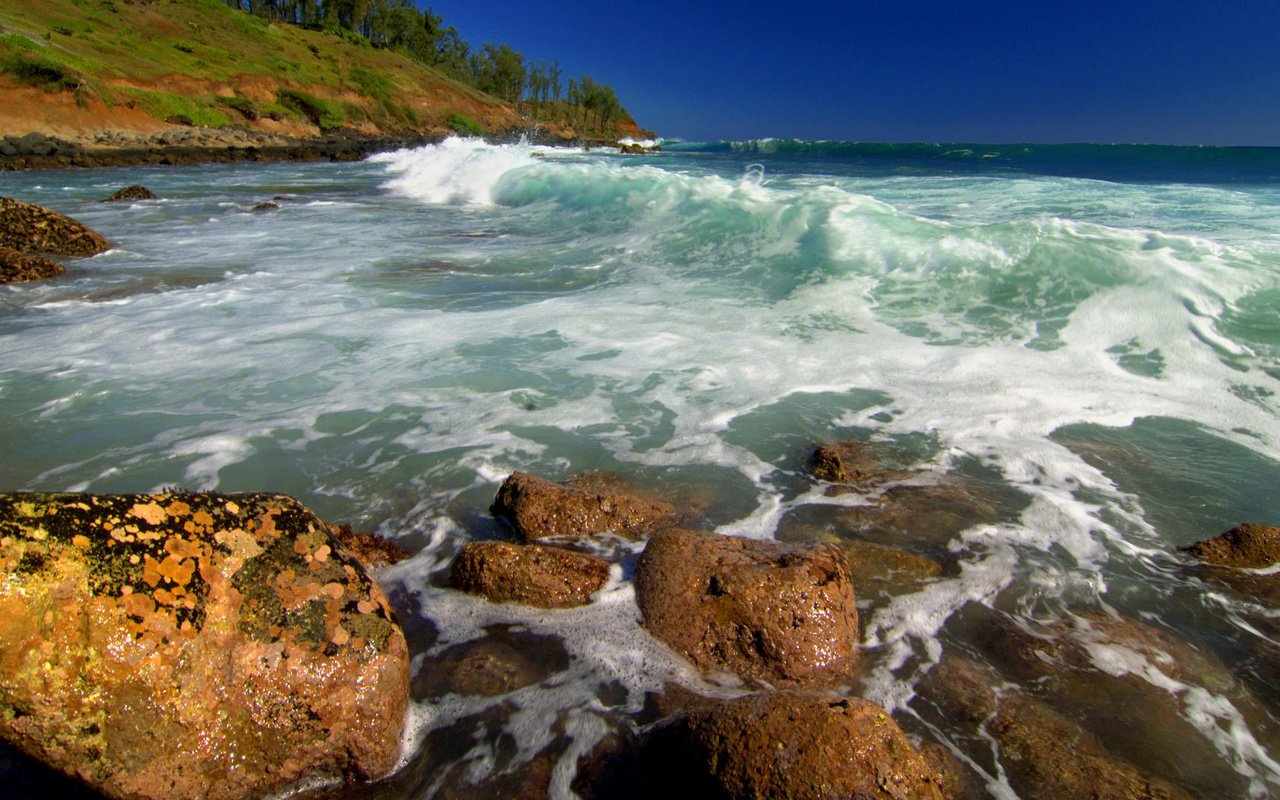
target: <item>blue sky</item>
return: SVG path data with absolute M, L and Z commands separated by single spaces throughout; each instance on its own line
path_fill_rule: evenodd
M 664 135 L 698 140 L 785 137 L 872 141 L 1101 142 L 1280 145 L 1280 0 L 1010 2 L 904 1 L 679 3 L 666 0 L 632 3 L 568 0 L 517 3 L 474 0 L 424 1 L 476 49 L 488 42 L 508 44 L 533 59 L 558 60 L 569 77 L 585 73 L 612 86 L 639 123 Z

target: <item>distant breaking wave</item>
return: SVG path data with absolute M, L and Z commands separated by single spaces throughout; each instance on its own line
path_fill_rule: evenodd
M 918 167 L 931 171 L 948 170 L 963 174 L 1010 172 L 1131 182 L 1174 182 L 1210 184 L 1267 183 L 1280 179 L 1280 148 L 1122 144 L 1063 144 L 881 143 L 767 138 L 742 141 L 693 142 L 665 142 L 663 148 L 670 151 L 817 158 L 882 169 L 895 167 L 907 173 Z

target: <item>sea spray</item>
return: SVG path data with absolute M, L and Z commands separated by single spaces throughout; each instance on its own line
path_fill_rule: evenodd
M 551 613 L 491 604 L 441 587 L 440 576 L 464 541 L 508 535 L 486 511 L 502 478 L 517 468 L 555 479 L 597 469 L 682 495 L 705 528 L 765 539 L 800 526 L 837 539 L 873 535 L 847 521 L 876 507 L 880 495 L 831 497 L 804 469 L 814 443 L 854 438 L 891 450 L 914 475 L 901 488 L 963 485 L 987 516 L 957 522 L 942 543 L 896 540 L 939 561 L 939 576 L 891 598 L 864 597 L 865 669 L 856 690 L 882 701 L 916 732 L 957 744 L 969 734 L 929 715 L 918 682 L 945 654 L 978 650 L 974 608 L 996 609 L 1009 624 L 1044 632 L 1089 610 L 1138 619 L 1237 667 L 1235 695 L 1200 676 L 1161 680 L 1156 657 L 1124 668 L 1100 649 L 1097 672 L 1144 680 L 1198 733 L 1192 787 L 1233 775 L 1229 793 L 1262 797 L 1280 785 L 1275 753 L 1274 612 L 1190 576 L 1175 547 L 1247 520 L 1274 524 L 1280 473 L 1280 339 L 1272 322 L 1280 311 L 1280 188 L 1239 165 L 1197 161 L 1169 181 L 1185 153 L 1072 149 L 1073 170 L 1043 168 L 1003 146 L 902 152 L 811 143 L 742 148 L 670 146 L 644 157 L 455 139 L 354 164 L 283 164 L 5 174 L 3 191 L 78 216 L 116 244 L 56 281 L 0 291 L 1 483 L 8 489 L 139 491 L 167 486 L 291 492 L 329 520 L 378 530 L 416 553 L 382 576 L 414 636 L 417 669 L 430 670 L 449 648 L 515 629 L 561 639 L 570 667 L 505 695 L 420 697 L 399 797 L 518 769 L 551 747 L 558 726 L 578 738 L 554 755 L 553 784 L 564 797 L 580 756 L 614 725 L 634 726 L 648 695 L 670 681 L 710 694 L 735 691 L 696 674 L 640 628 L 628 578 L 639 544 L 615 552 L 616 578 L 591 607 Z M 148 184 L 163 200 L 121 208 L 95 202 L 128 182 Z M 1006 774 L 995 749 L 974 760 L 997 786 Z M 278 195 L 279 210 L 254 215 L 253 203 Z M 434 764 L 444 739 L 467 745 Z M 1143 731 L 1143 708 L 1133 708 L 1132 730 Z

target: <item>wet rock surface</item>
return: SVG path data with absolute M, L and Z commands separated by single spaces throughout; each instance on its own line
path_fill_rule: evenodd
M 895 798 L 899 800 L 942 800 L 941 777 L 926 762 L 891 717 L 871 701 L 835 695 L 774 692 L 748 696 L 683 713 L 654 727 L 644 745 L 643 757 L 647 796 L 718 798 L 773 798 L 777 800 L 809 800 L 813 798 Z
M 491 697 L 509 693 L 541 682 L 568 668 L 570 658 L 561 641 L 554 637 L 513 630 L 506 626 L 495 626 L 482 638 L 449 647 L 439 654 L 426 657 L 413 680 L 412 691 L 414 699 L 436 699 L 451 693 L 464 695 Z
M 819 445 L 812 454 L 809 466 L 810 472 L 815 478 L 835 484 L 841 484 L 851 489 L 855 487 L 865 490 L 890 480 L 900 480 L 911 475 L 910 471 L 895 467 L 892 460 L 883 449 L 869 443 L 851 440 Z
M 591 594 L 603 587 L 609 576 L 609 563 L 601 558 L 560 548 L 533 544 L 521 545 L 499 541 L 469 542 L 454 560 L 450 572 L 450 582 L 453 587 L 470 593 L 482 595 L 495 602 L 514 602 L 546 608 L 560 608 L 584 605 L 591 602 Z
M 557 483 L 529 474 L 517 471 L 512 473 L 502 484 L 490 509 L 494 515 L 507 521 L 524 541 L 529 542 L 551 537 L 570 536 L 587 536 L 611 532 L 630 537 L 641 536 L 675 523 L 678 517 L 675 507 L 668 503 L 615 492 L 598 491 Z
M 319 519 L 295 501 L 285 496 L 169 493 L 149 495 L 0 494 L 0 735 L 17 748 L 115 798 L 245 798 L 282 790 L 301 779 L 324 775 L 368 778 L 387 773 L 397 760 L 408 697 L 408 659 L 405 641 L 380 590 Z
M 124 187 L 102 201 L 103 202 L 132 201 L 154 199 L 158 199 L 156 195 L 150 190 L 144 186 L 137 184 Z
M 932 558 L 900 548 L 877 543 L 835 536 L 823 527 L 811 525 L 793 525 L 780 532 L 780 539 L 789 542 L 828 543 L 837 547 L 845 554 L 857 596 L 863 602 L 910 593 L 918 590 L 928 581 L 942 574 L 942 565 Z
M 65 268 L 60 264 L 40 256 L 24 254 L 13 248 L 0 245 L 0 284 L 44 279 L 54 277 L 65 272 Z
M 673 528 L 651 537 L 635 571 L 636 594 L 644 625 L 651 633 L 704 670 L 733 673 L 746 680 L 781 686 L 831 686 L 849 679 L 857 664 L 858 617 L 848 562 L 838 548 L 829 545 L 799 546 Z
M 24 253 L 43 253 L 72 256 L 87 256 L 102 253 L 109 249 L 110 245 L 102 235 L 75 220 L 41 206 L 6 197 L 0 197 L 0 246 L 9 247 Z
M 1097 800 L 1188 800 L 1191 796 L 1173 784 L 1146 773 L 1109 751 L 1095 736 L 1082 729 L 1071 718 L 1006 682 L 994 669 L 963 656 L 945 655 L 920 683 L 920 702 L 934 709 L 950 722 L 970 725 L 971 734 L 962 746 L 971 747 L 970 756 L 981 763 L 994 743 L 999 749 L 1001 762 L 1011 786 L 1019 796 L 1058 800 L 1093 798 Z
M 350 525 L 330 525 L 330 530 L 348 552 L 368 570 L 374 570 L 381 567 L 393 565 L 409 557 L 409 552 L 395 542 L 372 533 L 354 531 Z
M 1247 569 L 1259 569 L 1280 563 L 1280 528 L 1265 525 L 1246 523 L 1220 534 L 1181 549 L 1208 564 Z

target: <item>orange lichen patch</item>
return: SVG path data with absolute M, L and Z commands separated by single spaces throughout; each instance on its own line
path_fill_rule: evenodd
M 83 535 L 77 534 L 72 539 L 73 546 L 82 551 L 88 550 L 91 544 L 89 538 Z
M 154 601 L 149 595 L 137 593 L 132 593 L 127 595 L 120 600 L 120 605 L 126 613 L 132 616 L 144 619 L 154 613 L 156 607 Z
M 357 609 L 360 613 L 365 614 L 372 613 L 378 609 L 378 605 L 374 602 L 370 600 L 360 600 L 357 604 Z
M 149 586 L 154 587 L 160 583 L 163 577 L 159 570 L 159 562 L 152 556 L 148 554 L 143 556 L 143 573 L 142 578 Z
M 195 562 L 189 559 L 180 559 L 174 555 L 170 555 L 157 565 L 156 570 L 160 576 L 179 586 L 185 585 L 191 578 L 195 571 Z
M 326 562 L 331 552 L 331 547 L 326 544 L 320 546 L 313 555 L 316 561 L 322 562 Z
M 158 525 L 164 522 L 168 516 L 166 510 L 154 501 L 147 503 L 135 503 L 130 510 L 130 515 L 136 517 L 145 521 L 152 525 Z
M 240 513 L 240 507 L 235 501 L 227 500 L 223 507 L 229 514 L 237 515 Z
M 350 633 L 344 629 L 341 625 L 338 625 L 329 640 L 336 645 L 341 646 L 347 643 L 351 638 Z
M 199 510 L 192 516 L 192 520 L 199 526 L 205 529 L 211 528 L 214 524 L 214 519 L 206 510 Z
M 322 593 L 334 599 L 341 599 L 345 591 L 345 587 L 341 584 L 335 582 L 331 582 L 324 585 L 321 590 Z
M 201 557 L 207 554 L 207 546 L 199 542 L 179 537 L 171 537 L 165 543 L 165 551 L 180 559 Z
M 180 500 L 173 500 L 166 509 L 169 516 L 176 517 L 180 517 L 188 515 L 192 512 L 190 505 Z
M 213 535 L 216 542 L 229 550 L 232 556 L 242 559 L 252 558 L 261 554 L 264 550 L 250 533 L 240 529 L 233 529 L 229 530 L 220 530 Z

